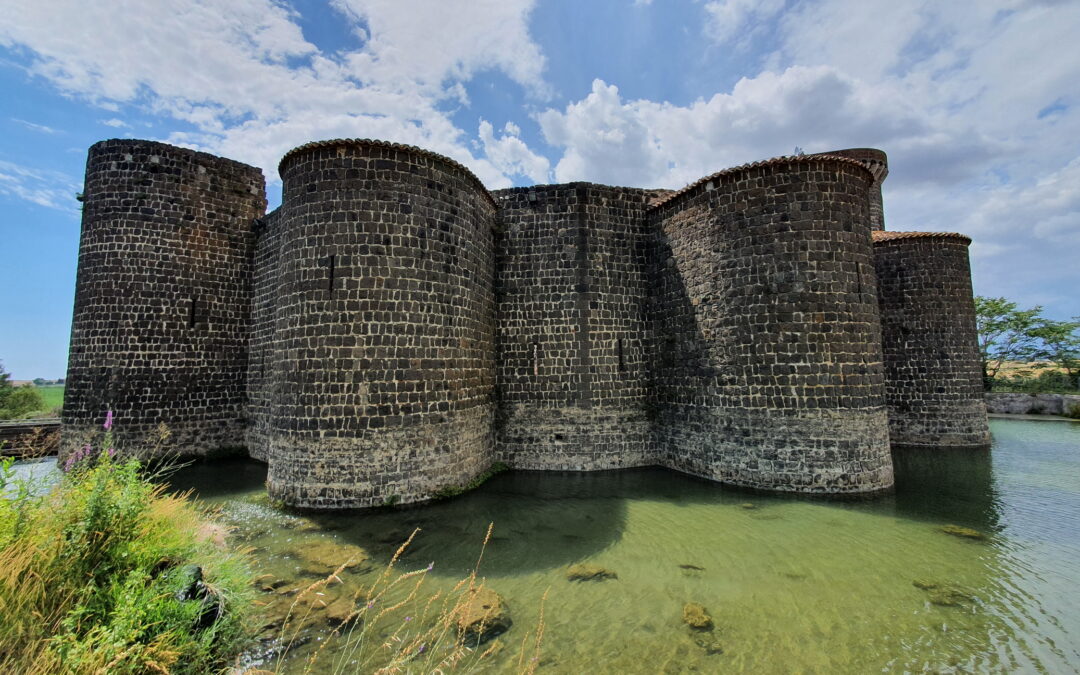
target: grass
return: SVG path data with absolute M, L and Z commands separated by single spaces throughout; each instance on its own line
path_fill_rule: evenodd
M 222 670 L 248 641 L 245 625 L 252 606 L 251 576 L 245 558 L 216 545 L 207 534 L 207 519 L 185 495 L 170 495 L 146 479 L 137 460 L 114 461 L 112 453 L 90 451 L 74 462 L 59 483 L 44 494 L 22 481 L 14 481 L 10 459 L 0 464 L 0 561 L 0 672 L 34 675 L 100 673 L 210 673 Z M 107 434 L 103 448 L 112 445 Z
M 50 411 L 62 407 L 64 398 L 65 389 L 65 385 L 49 385 L 51 386 L 36 387 L 45 404 L 42 411 Z

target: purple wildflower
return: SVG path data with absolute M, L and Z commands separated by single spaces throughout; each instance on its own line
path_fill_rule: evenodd
M 413 617 L 409 616 L 405 617 L 405 619 L 406 622 L 410 622 L 411 621 Z
M 431 571 L 432 570 L 434 566 L 434 562 L 430 562 L 428 566 L 427 567 L 427 571 Z
M 106 453 L 110 459 L 114 459 L 116 453 L 114 448 L 108 448 L 106 452 Z
M 107 412 L 105 421 L 103 427 L 105 431 L 109 431 L 111 429 L 113 421 L 113 413 L 110 408 Z
M 422 644 L 419 646 L 418 653 L 422 653 L 424 652 L 426 648 L 426 644 Z

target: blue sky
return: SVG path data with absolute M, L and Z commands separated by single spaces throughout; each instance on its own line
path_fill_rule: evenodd
M 78 193 L 88 145 L 110 137 L 148 138 L 192 147 L 263 167 L 273 206 L 281 198 L 275 164 L 286 150 L 313 139 L 368 137 L 415 144 L 450 156 L 469 166 L 490 188 L 577 180 L 674 189 L 721 168 L 792 152 L 871 146 L 889 153 L 891 173 L 884 186 L 887 229 L 957 231 L 971 235 L 976 292 L 1046 306 L 1048 316 L 1062 319 L 1080 314 L 1080 60 L 1072 48 L 1080 31 L 1080 3 L 1048 0 L 985 0 L 949 3 L 909 0 L 177 0 L 166 4 L 141 0 L 8 0 L 0 17 L 0 291 L 0 359 L 16 379 L 64 376 L 79 234 Z

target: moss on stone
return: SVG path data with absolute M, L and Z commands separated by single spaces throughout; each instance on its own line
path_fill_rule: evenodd
M 683 622 L 693 629 L 700 631 L 709 631 L 713 629 L 714 625 L 712 618 L 709 614 L 704 606 L 698 603 L 686 603 L 683 608 L 682 616 Z
M 942 532 L 954 536 L 974 540 L 983 540 L 987 539 L 986 535 L 979 531 L 974 529 L 951 524 L 940 527 L 939 530 Z
M 570 566 L 566 572 L 566 578 L 570 581 L 601 581 L 609 579 L 618 579 L 617 575 L 614 571 L 595 565 L 579 563 Z
M 464 485 L 458 486 L 447 486 L 439 489 L 432 494 L 432 499 L 445 499 L 457 496 L 473 490 L 477 488 L 495 475 L 509 470 L 508 466 L 501 462 L 496 462 L 486 471 Z

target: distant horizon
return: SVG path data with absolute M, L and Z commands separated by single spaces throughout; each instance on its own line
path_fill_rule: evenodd
M 155 139 L 260 166 L 267 177 L 271 209 L 281 200 L 276 164 L 285 152 L 303 143 L 332 138 L 372 138 L 412 144 L 449 156 L 470 168 L 490 189 L 582 180 L 622 186 L 677 189 L 715 171 L 770 157 L 857 147 L 875 147 L 889 154 L 890 174 L 883 187 L 886 229 L 960 232 L 970 236 L 975 294 L 1043 306 L 1048 317 L 1064 321 L 1080 311 L 1080 59 L 1062 58 L 1060 49 L 1080 31 L 1080 4 L 1035 0 L 989 0 L 983 3 L 859 2 L 848 0 L 601 0 L 577 4 L 532 0 L 467 3 L 371 0 L 234 0 L 228 3 L 180 1 L 121 12 L 99 2 L 13 0 L 0 19 L 0 86 L 10 94 L 0 101 L 0 227 L 0 360 L 14 379 L 64 378 L 75 284 L 83 169 L 88 146 L 111 137 Z

